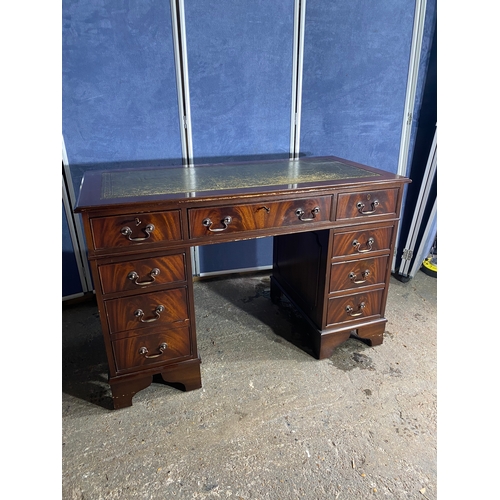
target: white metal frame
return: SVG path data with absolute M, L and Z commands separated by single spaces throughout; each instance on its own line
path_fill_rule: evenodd
M 180 133 L 183 165 L 187 168 L 192 167 L 194 158 L 193 149 L 189 84 L 189 77 L 187 51 L 187 45 L 184 0 L 170 0 L 172 33 L 174 48 L 174 57 L 176 76 Z M 190 247 L 190 254 L 193 275 L 200 275 L 199 247 Z M 188 195 L 194 196 L 195 192 Z
M 416 245 L 416 241 L 423 218 L 424 212 L 427 206 L 429 199 L 429 195 L 437 170 L 437 126 L 428 158 L 424 175 L 418 197 L 415 210 L 409 231 L 408 237 L 403 251 L 403 255 L 399 269 L 399 273 L 404 276 L 408 276 L 408 271 L 413 258 L 414 249 Z M 434 202 L 433 214 L 429 220 L 426 227 L 426 231 L 429 231 L 432 226 L 433 220 L 435 216 L 436 202 Z M 417 252 L 415 260 L 420 257 Z M 425 237 L 422 241 L 425 245 Z M 420 266 L 422 261 L 417 264 Z
M 397 174 L 407 176 L 408 172 L 409 150 L 413 121 L 414 110 L 422 46 L 423 33 L 425 24 L 427 0 L 415 0 L 414 20 L 408 72 L 406 93 L 400 144 Z M 395 251 L 391 265 L 391 271 L 395 272 L 396 259 L 400 241 L 400 227 L 399 225 L 396 237 Z
M 62 198 L 67 218 L 71 238 L 75 253 L 79 275 L 83 292 L 79 294 L 68 296 L 64 296 L 62 300 L 67 300 L 81 296 L 85 293 L 94 291 L 90 278 L 91 276 L 86 253 L 83 226 L 81 220 L 81 216 L 73 213 L 73 208 L 76 203 L 76 199 L 71 178 L 67 154 L 63 136 L 62 141 L 62 160 L 63 166 L 62 187 Z
M 424 27 L 427 0 L 416 0 L 412 40 L 408 72 L 406 95 L 405 99 L 404 116 L 402 129 L 397 173 L 404 176 L 407 174 L 409 149 L 411 135 L 417 85 Z
M 62 179 L 62 200 L 68 224 L 71 239 L 73 247 L 75 251 L 75 255 L 78 272 L 82 289 L 82 292 L 70 295 L 63 296 L 62 299 L 67 300 L 83 296 L 86 291 L 88 291 L 85 277 L 83 269 L 78 257 L 78 251 L 79 247 L 78 240 L 76 236 L 75 228 L 71 214 L 71 206 L 65 184 L 64 176 Z
M 294 5 L 294 22 L 293 45 L 292 80 L 292 98 L 291 113 L 290 136 L 290 158 L 294 159 L 299 157 L 300 149 L 301 116 L 302 104 L 302 89 L 303 71 L 304 49 L 305 27 L 306 0 L 295 0 Z
M 434 202 L 431 214 L 428 221 L 418 250 L 413 262 L 413 264 L 408 276 L 413 278 L 422 265 L 423 262 L 428 255 L 437 233 L 437 197 Z
M 181 135 L 181 143 L 183 163 L 187 168 L 193 165 L 192 131 L 191 122 L 190 101 L 187 50 L 186 30 L 185 21 L 184 0 L 170 0 L 171 10 L 171 19 L 174 48 L 174 56 L 176 75 L 178 102 L 179 120 Z

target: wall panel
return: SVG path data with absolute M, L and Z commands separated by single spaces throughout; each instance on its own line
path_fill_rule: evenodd
M 129 162 L 182 163 L 170 10 L 170 2 L 163 0 L 143 0 L 136 2 L 121 0 L 63 0 L 62 5 L 62 129 L 73 179 L 77 187 L 83 171 L 87 168 L 106 168 Z
M 233 161 L 266 158 L 289 157 L 292 74 L 293 30 L 293 0 L 243 2 L 231 0 L 185 0 L 185 12 L 194 164 L 216 161 Z M 264 239 L 199 248 L 200 273 L 221 271 L 227 269 L 246 268 L 272 265 L 272 239 Z
M 70 227 L 66 211 L 63 202 L 62 207 L 62 258 L 61 262 L 62 268 L 62 297 L 65 298 L 77 295 L 83 295 L 84 289 L 79 272 L 79 266 L 74 245 L 72 240 Z
M 244 2 L 231 0 L 187 0 L 185 4 L 186 29 L 189 72 L 193 143 L 195 163 L 203 162 L 210 158 L 243 159 L 257 155 L 280 155 L 287 158 L 289 150 L 293 36 L 293 1 L 289 0 Z
M 309 155 L 335 155 L 393 172 L 397 170 L 412 33 L 415 2 L 411 0 L 387 0 L 383 2 L 364 0 L 341 1 L 307 0 L 304 54 L 301 136 L 301 153 Z

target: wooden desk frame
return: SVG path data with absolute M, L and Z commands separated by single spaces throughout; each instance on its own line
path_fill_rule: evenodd
M 330 357 L 337 346 L 352 335 L 372 345 L 382 344 L 386 321 L 384 313 L 404 186 L 410 179 L 334 157 L 324 157 L 192 167 L 98 171 L 85 173 L 75 211 L 82 214 L 109 367 L 109 379 L 115 409 L 131 406 L 133 395 L 151 384 L 153 375 L 160 374 L 165 382 L 179 385 L 186 391 L 201 388 L 200 359 L 197 349 L 190 248 L 194 246 L 272 236 L 274 240 L 271 298 L 276 302 L 284 293 L 303 315 L 309 326 L 315 356 L 319 359 Z

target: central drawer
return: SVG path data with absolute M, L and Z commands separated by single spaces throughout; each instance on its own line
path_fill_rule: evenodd
M 109 300 L 105 301 L 105 307 L 108 320 L 109 328 L 111 334 L 117 333 L 122 331 L 139 329 L 162 325 L 166 326 L 176 323 L 184 322 L 188 320 L 187 298 L 187 291 L 185 287 L 174 289 L 142 294 L 124 298 Z
M 295 225 L 312 225 L 330 220 L 331 208 L 331 196 L 266 203 L 248 204 L 233 206 L 198 208 L 189 210 L 189 238 L 207 238 L 219 234 L 249 231 Z

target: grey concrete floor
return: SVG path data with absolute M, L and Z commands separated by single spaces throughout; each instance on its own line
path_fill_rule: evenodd
M 437 408 L 436 368 L 437 280 L 420 272 L 406 284 L 391 278 L 386 315 L 388 322 L 383 345 L 372 348 L 352 338 L 337 348 L 331 358 L 319 361 L 310 356 L 301 335 L 301 321 L 286 303 L 279 308 L 269 300 L 269 278 L 265 274 L 219 278 L 195 283 L 196 320 L 203 388 L 186 393 L 157 382 L 134 396 L 133 407 L 113 411 L 107 380 L 107 367 L 96 305 L 92 302 L 63 307 L 62 482 L 63 500 L 132 499 L 369 499 L 382 498 L 432 500 L 437 498 L 436 420 Z

